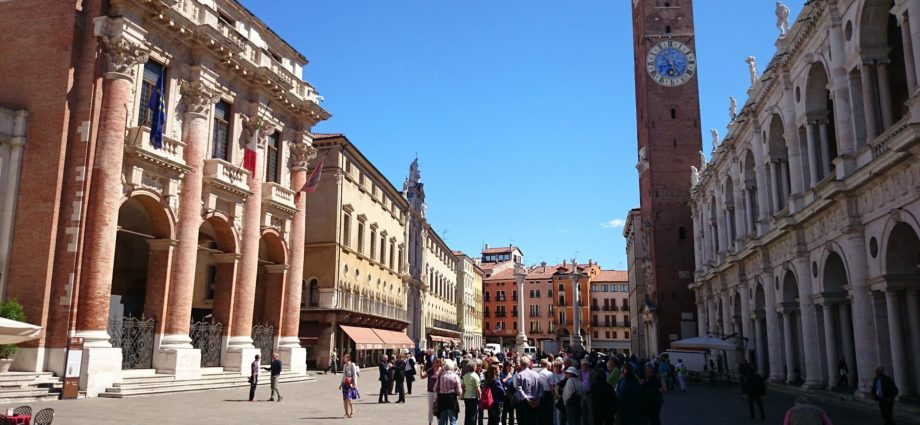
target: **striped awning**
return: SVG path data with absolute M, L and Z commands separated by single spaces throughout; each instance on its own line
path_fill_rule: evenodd
M 379 338 L 384 342 L 385 348 L 400 349 L 411 349 L 415 347 L 415 343 L 403 332 L 389 330 L 373 329 Z
M 340 327 L 354 343 L 357 350 L 372 350 L 385 348 L 384 343 L 377 335 L 372 328 L 356 327 L 354 326 L 340 325 Z

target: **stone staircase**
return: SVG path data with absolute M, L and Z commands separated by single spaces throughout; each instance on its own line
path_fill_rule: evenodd
M 11 403 L 54 400 L 58 399 L 63 387 L 63 380 L 55 376 L 50 372 L 8 372 L 0 374 L 0 403 Z
M 248 387 L 247 377 L 242 376 L 238 373 L 227 372 L 219 368 L 202 368 L 202 377 L 190 379 L 176 379 L 173 375 L 163 374 L 157 374 L 154 369 L 129 370 L 123 371 L 122 382 L 116 383 L 98 396 L 108 398 L 120 398 L 181 392 L 242 387 Z M 297 375 L 282 372 L 279 383 L 284 383 L 314 381 L 316 379 L 311 374 Z M 268 372 L 261 375 L 260 385 L 268 383 Z

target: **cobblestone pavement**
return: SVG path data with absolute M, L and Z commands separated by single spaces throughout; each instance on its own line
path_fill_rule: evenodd
M 407 404 L 377 404 L 376 370 L 372 370 L 359 381 L 362 397 L 355 405 L 356 414 L 354 419 L 344 419 L 340 393 L 337 389 L 340 375 L 319 375 L 314 382 L 283 384 L 279 387 L 284 397 L 284 402 L 267 402 L 269 388 L 267 384 L 260 385 L 257 395 L 259 402 L 247 403 L 248 389 L 243 388 L 117 399 L 91 399 L 29 403 L 35 409 L 50 407 L 57 411 L 54 423 L 68 425 L 99 424 L 335 424 L 426 424 L 427 400 L 424 384 L 416 381 L 415 393 L 407 397 Z M 794 396 L 773 391 L 764 399 L 767 421 L 749 420 L 746 401 L 741 399 L 738 387 L 711 387 L 707 385 L 691 386 L 687 393 L 667 392 L 662 422 L 667 425 L 677 424 L 736 425 L 765 423 L 780 424 L 786 409 L 793 404 Z M 869 425 L 883 423 L 875 411 L 832 405 L 822 405 L 835 425 Z M 13 405 L 0 405 L 0 411 L 4 411 Z

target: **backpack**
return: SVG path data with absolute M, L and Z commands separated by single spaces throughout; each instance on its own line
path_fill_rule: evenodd
M 479 400 L 479 408 L 482 410 L 489 410 L 493 408 L 494 402 L 492 395 L 492 390 L 491 385 L 487 385 L 481 392 L 481 396 Z

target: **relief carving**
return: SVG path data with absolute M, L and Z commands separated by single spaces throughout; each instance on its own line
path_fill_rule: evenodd
M 262 126 L 257 130 L 259 131 L 257 145 L 264 148 L 268 134 L 274 131 L 274 127 L 265 122 L 264 118 L 257 115 L 250 116 L 243 114 L 241 114 L 242 125 L 243 129 L 241 136 L 241 146 L 245 147 L 249 143 L 253 136 L 253 133 L 259 125 L 260 121 L 262 121 Z
M 291 168 L 298 168 L 307 169 L 309 162 L 317 156 L 317 150 L 307 143 L 301 142 L 290 143 L 290 148 Z
M 179 83 L 182 103 L 185 108 L 185 112 L 205 116 L 207 116 L 211 108 L 218 101 L 218 95 L 215 89 L 200 81 L 191 82 L 184 80 L 180 80 Z

